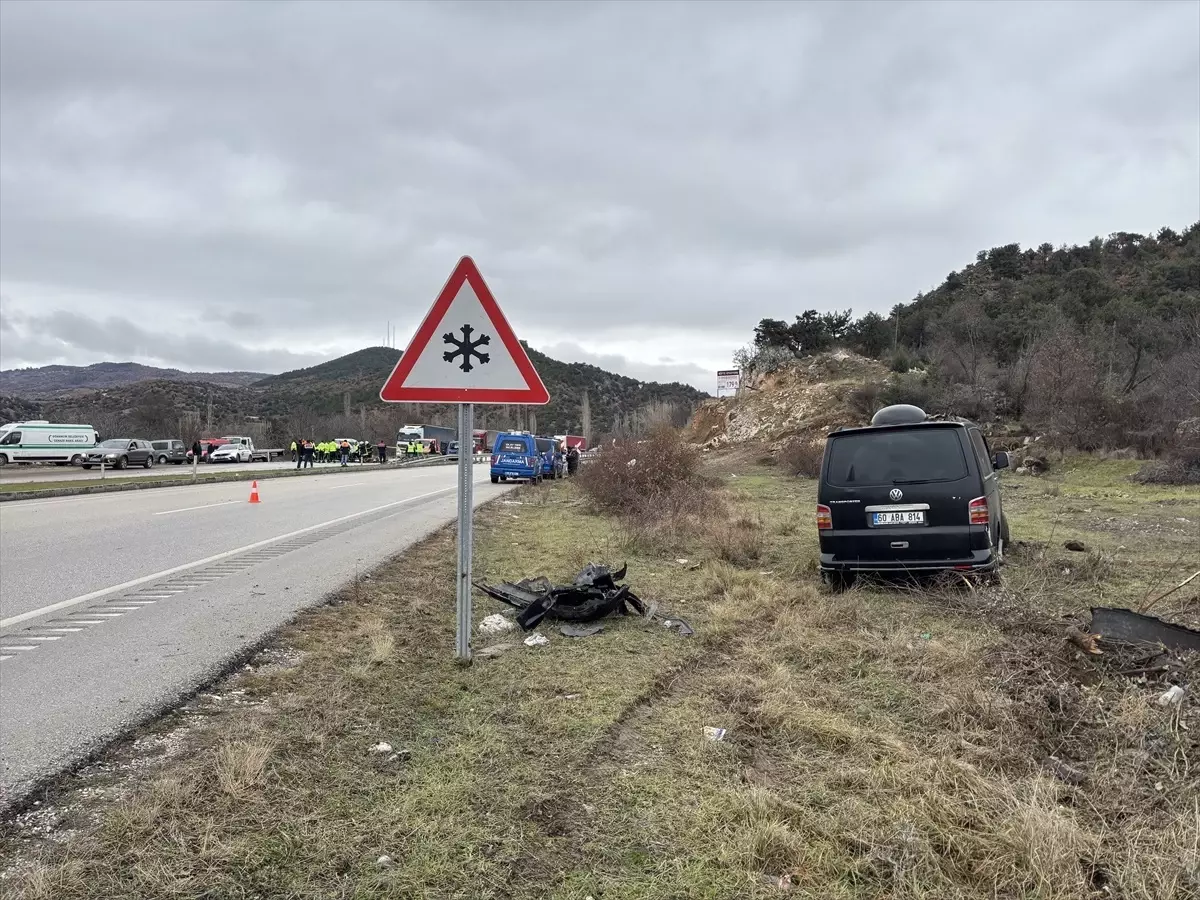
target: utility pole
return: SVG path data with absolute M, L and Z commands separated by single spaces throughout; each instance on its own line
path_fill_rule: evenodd
M 536 433 L 537 429 L 537 423 L 536 412 L 533 407 L 528 407 L 529 413 L 529 426 L 528 430 L 533 433 Z
M 350 392 L 345 390 L 343 397 L 344 417 L 349 420 L 351 414 L 351 409 Z
M 207 402 L 206 424 L 205 433 L 211 436 L 212 432 L 213 401 L 211 388 L 210 389 Z
M 591 444 L 591 423 L 590 402 L 588 390 L 585 389 L 582 396 L 581 405 L 582 436 L 590 447 Z

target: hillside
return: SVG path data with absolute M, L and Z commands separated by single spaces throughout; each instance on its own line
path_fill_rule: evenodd
M 191 382 L 238 387 L 246 386 L 265 377 L 263 373 L 245 372 L 185 372 L 180 370 L 159 368 L 130 362 L 119 363 L 103 362 L 83 367 L 58 365 L 0 371 L 0 394 L 29 399 L 48 399 L 79 391 L 100 390 L 154 380 Z
M 863 425 L 867 418 L 863 405 L 863 385 L 886 381 L 890 374 L 881 363 L 844 350 L 837 350 L 794 362 L 769 373 L 759 373 L 746 379 L 739 397 L 706 400 L 694 413 L 685 432 L 687 439 L 710 449 L 750 445 L 776 449 L 789 438 L 822 436 L 840 426 Z
M 574 432 L 581 428 L 581 405 L 584 391 L 588 391 L 593 431 L 600 433 L 611 429 L 619 418 L 649 404 L 662 403 L 692 408 L 705 396 L 689 385 L 645 383 L 586 364 L 560 362 L 526 346 L 531 359 L 551 394 L 551 403 L 536 410 L 539 431 Z M 374 346 L 310 368 L 301 369 L 266 378 L 252 386 L 262 392 L 261 407 L 264 415 L 280 415 L 299 407 L 322 413 L 335 413 L 343 409 L 345 392 L 349 392 L 351 407 L 379 405 L 378 391 L 402 355 L 399 350 Z M 411 410 L 420 421 L 453 422 L 453 410 L 447 407 L 430 406 Z M 487 415 L 499 427 L 495 408 L 481 407 L 477 414 L 482 423 Z
M 1200 414 L 1200 226 L 1198 222 L 1180 233 L 1165 227 L 1153 236 L 1122 232 L 1078 246 L 1023 248 L 1014 243 L 979 252 L 974 262 L 948 276 L 935 290 L 895 306 L 888 318 L 871 312 L 855 320 L 850 313 L 804 311 L 791 323 L 766 319 L 756 327 L 754 344 L 742 353 L 742 367 L 758 375 L 788 366 L 792 360 L 840 346 L 884 362 L 897 377 L 889 380 L 888 391 L 936 411 L 953 412 L 981 420 L 1019 422 L 1049 434 L 1062 445 L 1085 449 L 1129 446 L 1150 454 L 1170 447 L 1179 424 Z M 873 382 L 877 395 L 885 385 Z
M 25 416 L 37 415 L 57 421 L 78 420 L 91 422 L 107 434 L 119 430 L 190 435 L 199 430 L 242 427 L 247 419 L 262 419 L 262 428 L 279 440 L 295 431 L 322 432 L 327 430 L 370 431 L 373 439 L 391 433 L 402 420 L 446 424 L 454 422 L 452 407 L 384 404 L 378 397 L 380 388 L 402 354 L 387 347 L 372 347 L 308 368 L 262 377 L 243 387 L 160 379 L 100 390 L 68 392 L 42 402 L 19 404 Z M 686 416 L 706 396 L 688 385 L 644 383 L 588 365 L 557 361 L 530 348 L 529 352 L 551 395 L 551 404 L 534 410 L 539 432 L 577 432 L 582 426 L 581 402 L 585 390 L 588 394 L 594 435 L 611 431 L 617 423 L 650 405 L 665 405 Z M 478 427 L 516 427 L 521 421 L 517 408 L 479 406 L 476 417 Z M 348 421 L 344 414 L 348 404 L 351 415 Z

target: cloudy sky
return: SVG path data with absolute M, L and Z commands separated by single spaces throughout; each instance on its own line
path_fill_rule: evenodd
M 890 310 L 995 244 L 1081 243 L 1096 234 L 1186 226 L 1200 217 L 1200 4 L 1194 0 L 1070 2 L 463 2 L 5 2 L 0 5 L 0 360 L 4 367 L 128 359 L 189 369 L 285 370 L 383 342 L 390 319 L 402 347 L 460 255 L 472 254 L 521 338 L 558 358 L 591 362 L 644 379 L 689 381 L 705 389 L 763 316 L 789 317 L 807 307 Z

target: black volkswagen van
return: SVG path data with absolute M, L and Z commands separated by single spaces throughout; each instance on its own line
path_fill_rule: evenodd
M 1000 498 L 998 470 L 1010 465 L 1007 453 L 993 454 L 978 426 L 964 420 L 930 420 L 921 408 L 899 404 L 878 411 L 868 427 L 837 430 L 827 438 L 818 491 L 817 521 L 822 576 L 837 590 L 850 586 L 858 573 L 993 572 L 1000 566 L 1010 536 Z

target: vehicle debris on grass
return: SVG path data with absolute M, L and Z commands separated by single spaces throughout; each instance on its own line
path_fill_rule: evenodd
M 608 565 L 587 564 L 568 585 L 556 585 L 543 576 L 492 585 L 476 582 L 474 586 L 491 597 L 520 610 L 515 622 L 524 631 L 533 630 L 545 618 L 574 623 L 588 623 L 616 614 L 627 616 L 635 614 L 646 619 L 657 620 L 687 636 L 694 633 L 690 625 L 681 619 L 659 615 L 657 604 L 644 602 L 625 585 L 618 584 L 627 574 L 627 565 L 614 572 Z M 590 636 L 600 632 L 590 631 L 585 634 L 568 634 L 574 637 Z M 497 617 L 489 616 L 485 623 Z
M 1168 650 L 1194 652 L 1200 652 L 1200 631 L 1165 621 L 1154 616 L 1126 609 L 1109 607 L 1092 607 L 1091 629 L 1102 635 L 1105 641 L 1120 641 L 1132 644 L 1146 644 L 1159 645 Z

